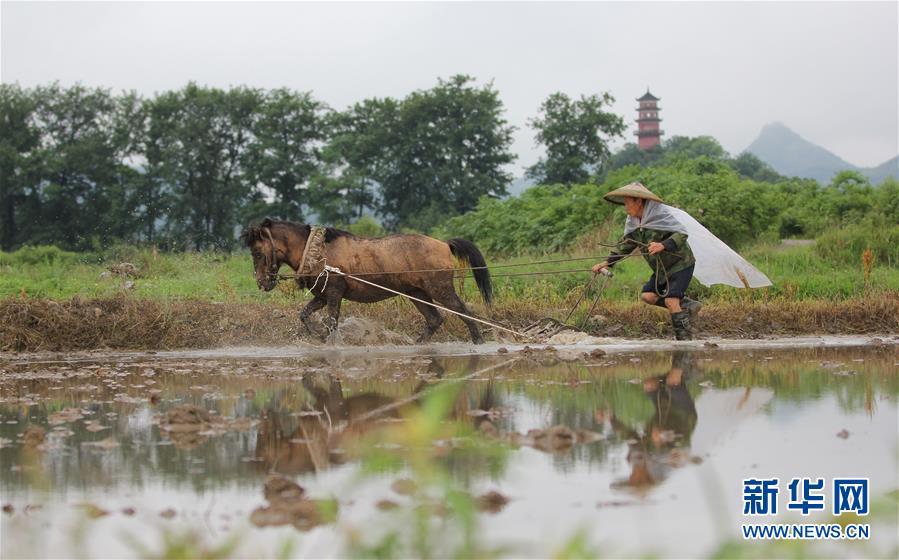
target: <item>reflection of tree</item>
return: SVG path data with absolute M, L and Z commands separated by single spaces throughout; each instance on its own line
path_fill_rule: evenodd
M 642 488 L 661 483 L 669 474 L 671 468 L 682 466 L 689 458 L 690 439 L 698 421 L 695 405 L 686 385 L 688 378 L 696 375 L 698 371 L 690 354 L 676 351 L 672 357 L 672 364 L 668 373 L 646 378 L 643 383 L 643 391 L 653 405 L 653 413 L 639 431 L 620 421 L 612 414 L 609 420 L 614 431 L 628 442 L 627 460 L 631 470 L 627 479 L 620 481 L 614 485 Z

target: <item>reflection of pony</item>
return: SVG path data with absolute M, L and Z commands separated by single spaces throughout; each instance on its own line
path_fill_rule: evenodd
M 317 242 L 310 225 L 265 219 L 260 225 L 246 229 L 241 237 L 252 253 L 257 285 L 268 292 L 276 286 L 279 267 L 285 263 L 298 274 L 308 274 L 307 264 L 315 274 L 322 271 L 324 263 L 348 274 L 364 276 L 366 280 L 427 302 L 436 302 L 455 312 L 471 315 L 453 287 L 455 257 L 472 266 L 476 283 L 486 303 L 491 304 L 492 288 L 484 257 L 472 242 L 462 239 L 451 239 L 446 242 L 421 235 L 402 234 L 379 238 L 365 238 L 332 228 L 325 229 L 319 246 L 312 248 Z M 314 277 L 297 278 L 300 285 L 309 288 L 314 296 L 299 316 L 310 333 L 315 331 L 309 320 L 309 316 L 327 305 L 329 314 L 329 330 L 337 329 L 341 299 L 369 303 L 395 297 L 391 292 L 334 274 L 325 282 L 316 282 Z M 426 327 L 418 342 L 426 342 L 442 324 L 444 318 L 433 306 L 411 300 L 425 319 Z M 475 321 L 462 317 L 469 330 L 473 342 L 480 343 L 484 340 Z M 309 259 L 307 253 L 316 253 L 317 259 Z
M 383 414 L 369 423 L 354 423 L 355 419 L 391 403 L 393 399 L 373 393 L 364 393 L 344 398 L 340 382 L 334 376 L 329 376 L 329 388 L 325 390 L 312 382 L 309 376 L 304 376 L 302 381 L 305 388 L 316 400 L 312 410 L 298 412 L 296 426 L 288 433 L 283 425 L 281 416 L 277 410 L 268 409 L 261 415 L 256 444 L 255 456 L 265 471 L 272 471 L 284 474 L 296 474 L 313 471 L 317 472 L 344 461 L 345 457 L 340 444 L 345 437 L 358 437 L 374 424 L 374 420 L 392 417 L 396 417 L 396 412 Z M 353 425 L 353 430 L 331 430 L 339 425 Z
M 294 474 L 319 471 L 352 459 L 353 444 L 381 426 L 383 420 L 401 418 L 420 406 L 424 394 L 432 387 L 433 380 L 442 378 L 446 371 L 438 360 L 431 360 L 428 366 L 429 379 L 420 381 L 409 398 L 397 399 L 370 392 L 345 396 L 339 379 L 331 374 L 326 375 L 326 383 L 314 383 L 312 375 L 304 375 L 302 381 L 303 387 L 314 403 L 311 409 L 290 414 L 296 421 L 289 420 L 276 402 L 261 415 L 257 433 L 255 455 L 260 469 L 285 474 Z M 457 396 L 449 412 L 449 417 L 482 429 L 487 419 L 475 417 L 470 413 L 472 406 L 467 392 L 463 390 Z M 495 398 L 491 382 L 476 403 L 482 409 L 492 408 Z M 468 358 L 468 368 L 473 370 L 479 359 L 477 355 Z

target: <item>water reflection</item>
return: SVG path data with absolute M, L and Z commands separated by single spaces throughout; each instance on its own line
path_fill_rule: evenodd
M 383 418 L 399 418 L 399 410 L 390 406 L 397 400 L 370 390 L 356 395 L 346 395 L 339 378 L 331 374 L 303 376 L 302 385 L 311 398 L 309 406 L 296 411 L 284 404 L 280 398 L 273 398 L 262 413 L 256 436 L 255 456 L 260 471 L 288 474 L 317 472 L 347 460 L 346 454 L 347 440 L 360 437 Z
M 694 401 L 687 387 L 687 381 L 698 375 L 699 369 L 691 354 L 686 352 L 675 352 L 672 357 L 671 368 L 665 373 L 648 377 L 643 381 L 642 386 L 645 395 L 653 405 L 653 412 L 641 430 L 636 430 L 618 419 L 613 412 L 608 420 L 616 435 L 626 440 L 628 446 L 627 459 L 630 470 L 628 478 L 614 482 L 613 487 L 629 487 L 637 489 L 644 489 L 661 482 L 669 476 L 671 469 L 683 466 L 690 460 L 690 439 L 697 424 L 698 417 Z
M 843 350 L 696 352 L 594 356 L 521 355 L 509 365 L 510 356 L 444 357 L 440 356 L 328 357 L 216 360 L 151 359 L 144 356 L 74 363 L 0 362 L 0 490 L 4 504 L 41 504 L 45 514 L 72 503 L 128 495 L 137 509 L 164 493 L 177 511 L 220 495 L 222 504 L 246 503 L 243 516 L 259 504 L 264 479 L 273 471 L 294 478 L 313 492 L 323 485 L 342 500 L 341 484 L 334 473 L 355 469 L 371 450 L 389 446 L 381 436 L 420 412 L 423 396 L 446 383 L 457 387 L 447 424 L 456 439 L 479 443 L 461 452 L 451 436 L 430 446 L 436 463 L 464 488 L 491 485 L 514 497 L 511 506 L 496 516 L 494 531 L 507 526 L 517 534 L 540 534 L 551 512 L 571 526 L 593 513 L 567 508 L 572 501 L 614 502 L 624 496 L 646 508 L 665 508 L 654 503 L 673 495 L 682 496 L 673 504 L 694 516 L 715 515 L 689 485 L 695 474 L 713 472 L 728 486 L 746 473 L 783 476 L 863 473 L 884 493 L 895 489 L 895 447 L 884 450 L 883 440 L 896 441 L 899 354 L 894 347 Z M 205 412 L 202 427 L 181 442 L 159 426 L 170 412 L 189 405 Z M 629 525 L 603 518 L 623 533 Z M 389 450 L 402 457 L 406 451 L 392 442 Z M 812 462 L 816 471 L 806 473 L 801 460 Z M 508 450 L 499 461 L 491 446 Z M 42 428 L 44 438 L 37 438 L 29 427 Z

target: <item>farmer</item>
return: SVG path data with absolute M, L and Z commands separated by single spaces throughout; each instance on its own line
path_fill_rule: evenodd
M 696 261 L 687 239 L 687 230 L 670 211 L 671 207 L 664 205 L 661 199 L 641 184 L 634 182 L 603 195 L 606 200 L 615 204 L 623 204 L 628 215 L 622 240 L 608 258 L 591 269 L 595 273 L 600 273 L 638 248 L 654 273 L 642 288 L 641 300 L 647 304 L 667 308 L 671 315 L 671 320 L 677 340 L 692 340 L 691 319 L 695 317 L 701 307 L 701 303 L 685 297 L 685 292 L 693 276 Z

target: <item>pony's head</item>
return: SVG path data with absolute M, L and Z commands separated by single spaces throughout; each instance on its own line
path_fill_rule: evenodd
M 286 253 L 285 247 L 275 239 L 272 233 L 272 229 L 275 224 L 270 218 L 265 218 L 259 225 L 246 228 L 241 234 L 240 239 L 250 250 L 253 259 L 254 273 L 257 285 L 261 290 L 270 291 L 277 285 L 277 274 Z

